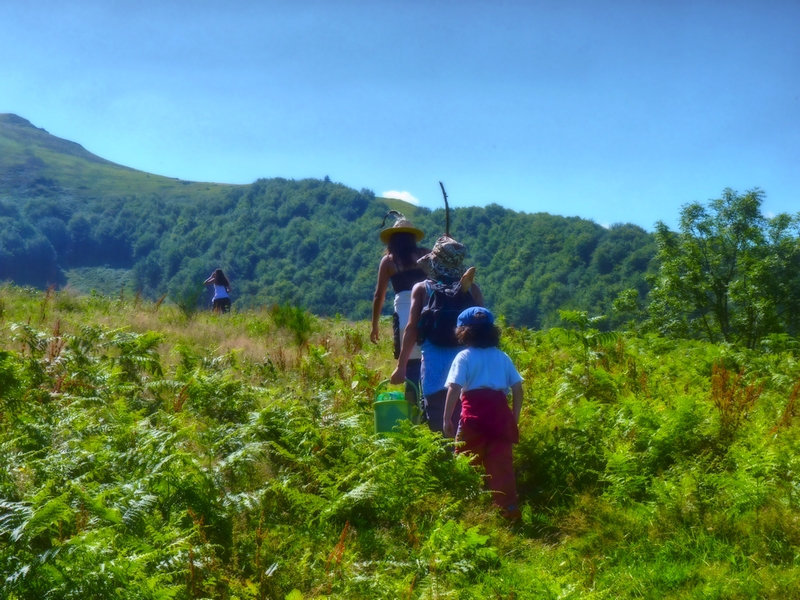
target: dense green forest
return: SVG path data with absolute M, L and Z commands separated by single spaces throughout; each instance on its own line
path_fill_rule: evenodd
M 357 191 L 326 178 L 301 180 L 261 179 L 249 185 L 198 183 L 151 175 L 108 162 L 13 115 L 0 115 L 0 279 L 44 289 L 51 285 L 114 295 L 121 293 L 170 302 L 189 312 L 209 304 L 209 297 L 201 282 L 218 266 L 232 278 L 235 310 L 288 304 L 321 315 L 360 319 L 369 316 L 379 259 L 384 249 L 377 236 L 389 208 L 401 211 L 428 234 L 422 243 L 430 246 L 445 229 L 446 211 L 420 208 L 401 201 L 377 198 L 371 190 Z M 756 188 L 743 194 L 728 189 L 706 205 L 691 203 L 682 207 L 679 232 L 657 222 L 654 234 L 627 223 L 605 228 L 583 218 L 514 212 L 495 204 L 451 210 L 450 234 L 466 244 L 488 305 L 511 325 L 543 329 L 560 323 L 560 310 L 578 310 L 604 318 L 597 326 L 608 331 L 628 324 L 682 337 L 741 343 L 751 348 L 774 334 L 796 335 L 800 329 L 800 240 L 799 215 L 762 215 L 763 192 Z
M 398 209 L 428 233 L 423 243 L 430 246 L 445 229 L 445 208 L 433 211 L 397 201 L 378 198 L 369 190 L 357 191 L 323 178 L 296 181 L 276 178 L 241 186 L 187 182 L 143 173 L 102 160 L 72 142 L 56 138 L 15 115 L 0 115 L 0 278 L 45 289 L 50 284 L 109 294 L 125 291 L 186 306 L 207 305 L 209 300 L 201 284 L 213 268 L 222 267 L 233 281 L 235 308 L 290 304 L 304 307 L 318 315 L 368 316 L 382 247 L 377 235 L 388 209 Z M 653 235 L 634 225 L 618 224 L 607 229 L 584 219 L 520 213 L 492 204 L 484 208 L 456 208 L 451 213 L 451 234 L 467 245 L 489 304 L 510 323 L 540 328 L 558 322 L 558 309 L 579 309 L 610 316 L 609 326 L 622 321 L 611 305 L 621 292 L 634 289 L 643 303 L 649 290 L 645 278 L 656 250 Z

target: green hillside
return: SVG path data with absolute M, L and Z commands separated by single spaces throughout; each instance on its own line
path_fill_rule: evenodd
M 199 201 L 234 187 L 230 185 L 202 184 L 149 174 L 116 164 L 92 154 L 76 143 L 53 136 L 22 118 L 11 114 L 0 114 L 0 193 L 21 197 L 58 196 L 67 199 L 87 199 L 91 200 L 132 195 L 165 194 L 176 200 L 194 198 Z
M 282 304 L 299 305 L 319 315 L 365 318 L 369 314 L 377 267 L 383 248 L 378 239 L 378 230 L 389 207 L 402 212 L 428 233 L 423 243 L 430 247 L 445 227 L 444 209 L 432 211 L 400 201 L 377 198 L 371 190 L 358 191 L 327 180 L 261 179 L 247 186 L 182 181 L 140 172 L 96 157 L 75 143 L 54 137 L 16 115 L 0 115 L 0 278 L 44 289 L 51 284 L 115 295 L 121 290 L 186 306 L 207 306 L 209 299 L 201 283 L 216 266 L 224 269 L 233 283 L 234 309 Z M 451 233 L 468 247 L 487 301 L 512 324 L 540 327 L 558 323 L 558 310 L 567 307 L 610 316 L 609 326 L 628 318 L 614 313 L 612 303 L 623 290 L 636 290 L 641 304 L 649 292 L 644 276 L 656 251 L 652 235 L 633 225 L 619 224 L 607 229 L 584 219 L 520 213 L 492 204 L 484 208 L 458 208 L 451 213 Z

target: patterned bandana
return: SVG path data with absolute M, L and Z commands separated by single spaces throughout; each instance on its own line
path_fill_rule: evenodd
M 459 280 L 466 270 L 463 263 L 466 255 L 466 247 L 449 236 L 442 236 L 437 239 L 430 253 L 419 259 L 418 263 L 432 279 L 447 282 L 451 282 Z

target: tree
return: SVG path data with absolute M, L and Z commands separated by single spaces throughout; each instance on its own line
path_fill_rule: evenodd
M 656 225 L 657 260 L 660 264 L 659 272 L 651 282 L 649 311 L 652 323 L 664 333 L 744 344 L 752 349 L 766 334 L 786 332 L 796 326 L 787 320 L 785 292 L 789 289 L 797 291 L 798 273 L 788 268 L 799 259 L 797 239 L 791 235 L 798 223 L 798 219 L 783 214 L 768 220 L 760 211 L 764 193 L 756 188 L 741 196 L 729 188 L 724 190 L 721 198 L 711 201 L 707 208 L 697 202 L 682 207 L 679 233 L 672 232 L 662 221 Z M 791 278 L 778 285 L 774 282 L 776 273 Z

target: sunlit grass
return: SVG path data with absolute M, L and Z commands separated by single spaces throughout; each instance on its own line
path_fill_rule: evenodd
M 509 525 L 493 508 L 475 470 L 422 427 L 407 427 L 389 438 L 372 435 L 371 405 L 377 386 L 394 367 L 389 344 L 370 344 L 368 323 L 300 315 L 283 306 L 216 315 L 204 310 L 188 314 L 172 304 L 125 296 L 80 295 L 71 290 L 41 292 L 2 285 L 0 295 L 0 570 L 9 600 L 33 597 L 222 598 L 539 598 L 794 598 L 800 588 L 800 432 L 795 404 L 800 362 L 790 351 L 768 355 L 699 343 L 622 334 L 604 341 L 590 332 L 508 330 L 502 342 L 525 376 L 526 399 L 515 460 L 523 507 L 521 523 Z

